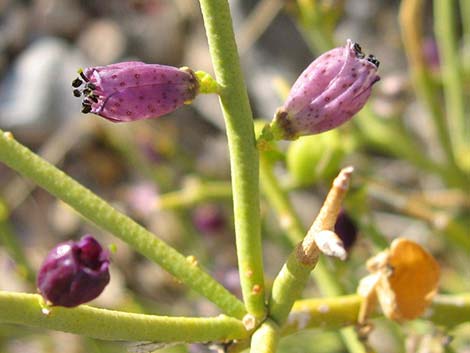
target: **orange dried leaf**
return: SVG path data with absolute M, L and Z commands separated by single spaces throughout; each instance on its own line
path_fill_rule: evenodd
M 440 269 L 438 264 L 434 257 L 425 250 L 418 244 L 412 241 L 402 238 L 398 238 L 392 242 L 390 249 L 388 263 L 391 269 L 391 273 L 387 278 L 390 290 L 394 293 L 395 301 L 392 309 L 386 315 L 391 318 L 397 320 L 410 320 L 422 315 L 425 310 L 430 304 L 434 295 L 437 291 L 440 274 Z M 380 303 L 380 294 L 378 292 Z
M 381 307 L 385 315 L 389 318 L 397 321 L 414 319 L 422 315 L 431 302 L 433 297 L 437 291 L 440 273 L 439 265 L 432 255 L 422 248 L 419 244 L 404 238 L 397 238 L 392 243 L 390 248 L 378 254 L 367 262 L 367 266 L 370 271 L 379 278 L 375 286 L 370 288 L 371 291 L 375 291 Z

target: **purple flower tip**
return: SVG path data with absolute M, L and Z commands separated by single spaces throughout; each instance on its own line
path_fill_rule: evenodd
M 167 114 L 192 101 L 198 93 L 199 83 L 194 73 L 188 68 L 179 69 L 174 67 L 156 64 L 148 64 L 141 62 L 124 62 L 111 65 L 87 68 L 79 71 L 79 76 L 71 83 L 74 88 L 73 93 L 77 98 L 83 96 L 82 105 L 82 113 L 94 113 L 114 122 L 125 122 L 158 117 Z
M 337 218 L 334 229 L 335 233 L 340 237 L 343 242 L 344 246 L 347 251 L 353 246 L 356 241 L 357 237 L 357 229 L 356 225 L 349 215 L 343 210 L 341 210 Z
M 295 82 L 284 105 L 278 109 L 271 125 L 274 136 L 278 139 L 294 140 L 300 136 L 320 133 L 334 128 L 342 124 L 354 116 L 365 104 L 370 95 L 372 86 L 380 79 L 376 73 L 380 62 L 372 55 L 366 56 L 358 44 L 348 40 L 346 46 L 333 49 L 323 54 L 310 64 Z
M 39 271 L 37 282 L 38 289 L 42 296 L 53 305 L 68 307 L 73 307 L 95 299 L 104 289 L 110 280 L 109 267 L 109 252 L 103 249 L 96 239 L 89 235 L 85 235 L 78 242 L 70 241 L 59 244 L 50 251 L 43 263 Z

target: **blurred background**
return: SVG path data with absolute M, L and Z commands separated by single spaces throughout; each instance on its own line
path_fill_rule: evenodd
M 318 55 L 350 38 L 379 59 L 381 81 L 375 85 L 370 103 L 349 123 L 331 132 L 280 145 L 281 153 L 275 171 L 283 188 L 287 190 L 306 227 L 312 222 L 335 174 L 344 166 L 353 164 L 357 172 L 344 209 L 357 226 L 347 262 L 328 261 L 329 267 L 347 293 L 354 293 L 358 282 L 366 273 L 365 261 L 399 235 L 419 242 L 435 255 L 442 267 L 441 293 L 470 292 L 470 150 L 469 119 L 470 77 L 470 0 L 341 0 L 232 0 L 231 4 L 237 41 L 255 118 L 270 120 L 300 72 Z M 77 0 L 0 0 L 0 129 L 11 131 L 17 139 L 187 255 L 195 255 L 199 263 L 236 295 L 240 296 L 234 241 L 228 153 L 222 116 L 215 96 L 201 95 L 191 104 L 163 118 L 116 125 L 97 116 L 81 114 L 80 99 L 73 97 L 71 83 L 80 68 L 133 60 L 212 71 L 202 20 L 197 0 L 119 0 L 99 1 Z M 0 164 L 0 290 L 35 292 L 35 273 L 49 249 L 59 242 L 91 233 L 107 245 L 116 244 L 111 270 L 111 283 L 93 305 L 142 313 L 208 316 L 218 314 L 217 308 L 188 289 L 120 241 L 83 221 L 72 209 Z M 378 352 L 440 352 L 443 337 L 454 336 L 451 346 L 456 352 L 470 352 L 470 324 L 445 331 L 419 319 L 401 326 L 379 318 L 370 341 Z M 0 352 L 51 352 L 127 352 L 125 343 L 99 341 L 58 332 L 0 324 Z M 292 247 L 285 235 L 272 208 L 263 197 L 262 206 L 265 267 L 269 283 L 274 278 Z M 279 352 L 347 352 L 335 333 L 313 330 L 284 339 Z M 182 345 L 166 349 L 170 352 L 209 352 L 207 345 Z M 320 294 L 313 281 L 303 295 L 316 297 Z

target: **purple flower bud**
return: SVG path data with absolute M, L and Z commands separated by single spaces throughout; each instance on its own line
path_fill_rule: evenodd
M 80 76 L 72 82 L 73 93 L 77 98 L 83 95 L 82 106 L 82 113 L 92 112 L 114 122 L 125 122 L 158 117 L 170 113 L 193 100 L 198 92 L 199 84 L 195 74 L 188 68 L 177 68 L 169 66 L 154 64 L 146 64 L 142 62 L 124 62 L 110 65 L 90 68 L 79 71 Z
M 358 44 L 348 40 L 346 46 L 333 49 L 325 53 L 312 62 L 300 76 L 294 84 L 284 105 L 278 109 L 270 126 L 276 139 L 284 139 L 293 140 L 303 135 L 310 135 L 320 133 L 335 128 L 348 120 L 362 108 L 370 95 L 372 85 L 380 79 L 376 73 L 380 62 L 372 55 L 366 57 Z
M 354 222 L 347 213 L 343 210 L 341 210 L 337 218 L 334 229 L 335 233 L 340 237 L 343 242 L 344 248 L 348 251 L 354 244 L 357 238 L 357 230 L 356 226 Z
M 73 307 L 92 300 L 96 298 L 104 289 L 110 280 L 109 267 L 109 254 L 91 235 L 85 235 L 79 242 L 70 241 L 59 244 L 49 252 L 40 269 L 37 280 L 38 289 L 42 296 L 53 305 L 68 307 Z

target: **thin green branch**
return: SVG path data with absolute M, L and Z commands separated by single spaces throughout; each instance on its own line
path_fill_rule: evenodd
M 366 139 L 368 143 L 383 151 L 390 152 L 397 157 L 403 158 L 408 160 L 418 167 L 434 173 L 444 174 L 444 170 L 435 162 L 428 159 L 421 151 L 421 147 L 417 144 L 415 140 L 409 138 L 405 131 L 400 131 L 399 126 L 393 121 L 381 119 L 375 115 L 369 105 L 366 105 L 357 115 L 353 120 L 354 124 L 359 127 L 358 130 L 359 135 Z M 400 144 L 395 143 L 399 140 Z
M 113 234 L 126 242 L 136 250 L 151 260 L 157 263 L 184 283 L 213 302 L 229 315 L 239 318 L 243 317 L 245 313 L 243 304 L 220 284 L 200 268 L 192 261 L 188 261 L 184 256 L 128 217 L 116 210 L 105 201 L 49 163 L 35 154 L 15 140 L 11 133 L 0 131 L 0 160 L 13 169 L 32 180 L 58 198 L 68 204 L 84 217 L 101 228 Z
M 232 196 L 232 187 L 230 182 L 218 181 L 205 182 L 197 181 L 193 184 L 183 186 L 183 189 L 159 195 L 156 207 L 163 210 L 178 209 L 183 209 L 194 206 L 200 203 L 215 200 L 229 200 Z
M 460 8 L 461 20 L 463 29 L 464 41 L 466 41 L 467 45 L 470 43 L 470 2 L 467 0 L 460 0 Z
M 278 215 L 281 225 L 283 226 L 287 236 L 293 245 L 297 244 L 305 236 L 306 231 L 293 207 L 288 197 L 281 188 L 273 172 L 271 164 L 262 156 L 260 165 L 261 181 L 261 186 L 264 194 Z M 312 274 L 321 292 L 326 296 L 334 296 L 342 294 L 342 289 L 332 273 L 327 270 L 326 264 L 324 259 L 321 257 Z M 365 348 L 361 345 L 356 336 L 351 335 L 348 328 L 340 331 L 342 337 L 350 352 L 355 353 L 365 353 Z
M 456 246 L 468 253 L 470 250 L 470 239 L 468 236 L 468 230 L 449 214 L 442 211 L 437 211 L 422 200 L 414 200 L 404 193 L 388 185 L 376 181 L 369 178 L 365 178 L 364 182 L 368 187 L 369 193 L 372 197 L 383 202 L 405 214 L 425 221 L 439 233 L 451 240 Z
M 254 333 L 251 339 L 250 352 L 255 353 L 276 353 L 276 351 L 280 337 L 279 331 L 279 327 L 271 320 L 265 320 L 262 324 Z
M 228 1 L 224 0 L 200 0 L 209 46 L 217 81 L 220 88 L 220 101 L 225 119 L 230 155 L 237 253 L 243 297 L 249 313 L 260 319 L 264 318 L 266 312 L 260 225 L 258 152 L 256 148 L 252 114 L 238 56 Z
M 74 308 L 52 307 L 47 315 L 42 312 L 42 296 L 34 294 L 18 293 L 0 291 L 0 323 L 18 324 L 67 332 L 105 340 L 142 341 L 181 342 L 195 342 L 222 341 L 247 338 L 248 334 L 241 321 L 222 315 L 215 317 L 201 318 L 160 316 L 130 313 L 104 309 L 83 305 Z
M 271 295 L 269 301 L 269 317 L 273 319 L 279 326 L 283 325 L 290 311 L 295 300 L 299 298 L 308 280 L 310 273 L 316 265 L 321 253 L 319 248 L 316 243 L 316 239 L 322 231 L 331 231 L 334 227 L 338 215 L 348 188 L 351 175 L 353 168 L 343 168 L 335 179 L 329 192 L 315 220 L 307 233 L 301 242 L 297 244 L 279 273 L 276 277 L 273 283 Z
M 462 187 L 468 183 L 465 177 L 443 163 L 439 163 L 427 157 L 422 148 L 417 142 L 398 121 L 381 119 L 371 110 L 369 103 L 361 110 L 353 120 L 354 124 L 357 128 L 355 132 L 369 144 L 382 151 L 396 157 L 405 159 L 410 162 L 415 166 L 426 171 L 439 175 L 448 185 Z M 395 142 L 400 140 L 400 144 Z
M 299 31 L 310 48 L 313 52 L 320 53 L 324 52 L 334 47 L 334 41 L 331 29 L 327 30 L 327 26 L 325 22 L 325 17 L 332 15 L 321 11 L 321 6 L 315 2 L 309 1 L 297 1 L 298 11 L 297 22 Z
M 466 123 L 464 103 L 464 91 L 462 77 L 463 77 L 458 53 L 457 24 L 456 14 L 457 0 L 451 0 L 444 1 L 438 0 L 434 0 L 434 25 L 435 33 L 439 50 L 440 66 L 442 74 L 446 113 L 450 134 L 453 140 L 453 144 L 456 161 L 459 162 L 460 158 L 468 158 L 468 155 L 463 156 L 466 137 L 470 132 Z
M 359 351 L 365 351 L 361 343 L 357 340 L 355 336 L 350 336 L 356 333 L 353 326 L 357 324 L 358 315 L 364 297 L 355 294 L 341 296 L 309 299 L 296 301 L 288 318 L 286 324 L 281 328 L 280 336 L 287 336 L 304 330 L 321 328 L 325 330 L 341 330 L 342 335 L 350 337 L 351 343 Z M 463 293 L 459 295 L 439 295 L 435 297 L 432 304 L 426 311 L 422 319 L 430 321 L 450 329 L 460 324 L 465 323 L 470 321 L 470 293 Z M 229 353 L 237 353 L 247 348 L 247 340 L 243 340 L 229 347 Z M 374 317 L 381 317 L 378 311 L 374 313 Z
M 22 248 L 18 238 L 14 233 L 9 220 L 9 211 L 6 204 L 0 198 L 0 246 L 3 245 L 7 252 L 15 262 L 19 273 L 31 286 L 35 283 L 35 273 Z
M 402 38 L 409 64 L 411 76 L 417 92 L 419 96 L 427 108 L 434 123 L 440 144 L 447 158 L 447 163 L 455 167 L 455 161 L 448 128 L 442 112 L 436 92 L 435 85 L 431 78 L 427 69 L 423 53 L 422 36 L 423 0 L 402 0 L 399 16 L 402 32 Z
M 356 294 L 343 296 L 317 299 L 309 299 L 297 301 L 294 305 L 286 324 L 283 328 L 282 334 L 287 335 L 301 330 L 321 327 L 325 329 L 337 329 L 344 326 L 356 324 L 359 311 L 363 298 Z M 470 293 L 464 293 L 459 295 L 440 295 L 436 296 L 431 305 L 426 311 L 422 318 L 444 327 L 451 328 L 460 324 L 470 321 Z

